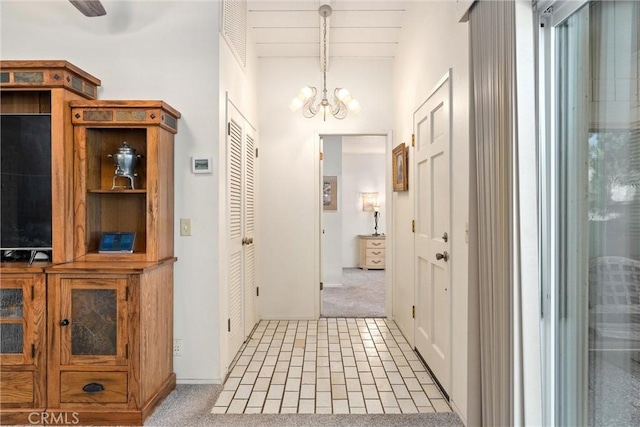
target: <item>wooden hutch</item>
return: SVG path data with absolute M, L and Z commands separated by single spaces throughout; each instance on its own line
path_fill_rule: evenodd
M 95 101 L 100 81 L 66 61 L 1 61 L 1 114 L 22 113 L 51 113 L 53 250 L 51 263 L 3 262 L 0 266 L 0 326 L 12 332 L 19 328 L 22 342 L 21 352 L 3 344 L 0 358 L 0 424 L 31 424 L 46 412 L 46 424 L 140 425 L 156 406 L 175 386 L 172 351 L 173 331 L 173 223 L 174 138 L 180 113 L 162 101 Z M 115 167 L 110 156 L 126 141 L 140 155 L 134 189 L 111 188 Z M 98 246 L 103 232 L 136 232 L 136 241 L 133 253 L 99 253 Z

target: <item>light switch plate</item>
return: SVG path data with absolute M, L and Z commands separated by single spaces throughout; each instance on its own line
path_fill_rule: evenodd
M 190 219 L 186 218 L 181 218 L 180 221 L 180 235 L 183 236 L 191 236 L 191 223 Z

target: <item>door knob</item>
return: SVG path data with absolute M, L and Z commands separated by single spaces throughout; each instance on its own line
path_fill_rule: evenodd
M 442 253 L 436 253 L 436 259 L 439 260 L 444 259 L 445 262 L 448 261 L 449 257 L 449 255 L 446 250 Z
M 448 233 L 446 232 L 444 232 L 444 236 L 443 234 L 442 238 L 444 242 L 448 242 Z
M 69 321 L 68 319 L 62 319 L 64 320 L 60 321 L 60 326 L 68 326 L 70 322 Z

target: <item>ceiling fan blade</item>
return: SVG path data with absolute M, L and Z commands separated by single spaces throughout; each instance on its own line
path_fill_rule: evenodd
M 106 15 L 106 11 L 103 6 L 99 0 L 69 0 L 78 10 L 86 16 L 89 17 L 103 16 Z

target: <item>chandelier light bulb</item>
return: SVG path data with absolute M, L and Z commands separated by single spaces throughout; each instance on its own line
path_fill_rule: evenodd
M 349 109 L 354 113 L 358 114 L 361 110 L 360 102 L 355 99 L 351 99 L 351 101 L 347 104 Z
M 294 97 L 289 105 L 289 107 L 293 112 L 297 112 L 304 104 L 304 101 L 299 98 L 301 97 L 297 96 L 295 97 Z
M 313 94 L 313 91 L 311 87 L 307 86 L 306 86 L 302 88 L 299 93 L 299 97 L 301 94 L 303 97 L 303 101 L 305 101 L 309 99 Z
M 346 104 L 348 104 L 352 99 L 352 98 L 348 89 L 344 88 L 340 88 L 338 91 L 337 95 L 339 100 Z

